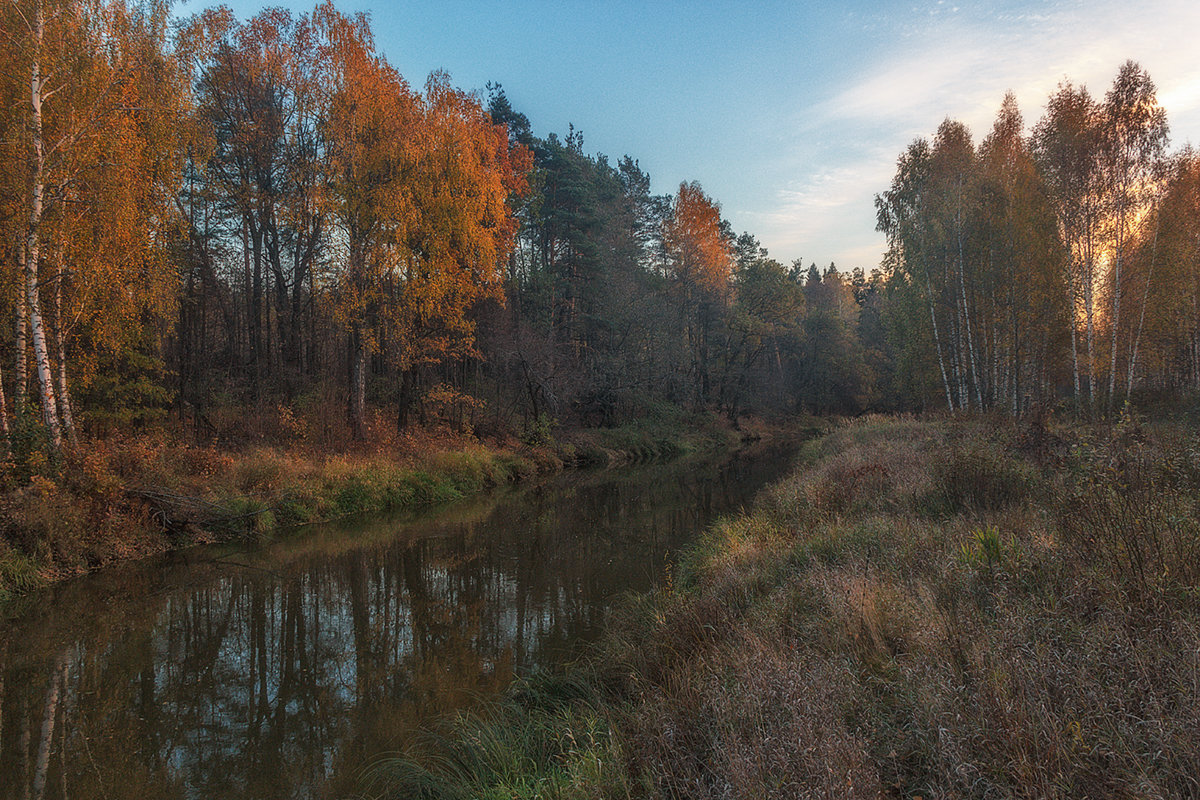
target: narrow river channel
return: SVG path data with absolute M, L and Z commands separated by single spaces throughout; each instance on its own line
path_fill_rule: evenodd
M 331 798 L 353 796 L 360 771 L 381 754 L 398 751 L 414 731 L 502 691 L 517 673 L 562 662 L 600 634 L 607 613 L 623 592 L 647 590 L 662 578 L 674 553 L 716 517 L 749 505 L 758 489 L 787 470 L 791 449 L 748 449 L 718 461 L 694 459 L 626 469 L 567 473 L 540 484 L 493 493 L 419 516 L 379 517 L 304 529 L 265 546 L 197 548 L 164 558 L 128 564 L 38 593 L 0 623 L 0 800 L 67 798 Z

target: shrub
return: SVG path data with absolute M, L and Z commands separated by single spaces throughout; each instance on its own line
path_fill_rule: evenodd
M 528 422 L 521 436 L 521 441 L 532 447 L 551 447 L 555 444 L 552 433 L 558 424 L 557 420 L 544 412 L 540 412 L 536 418 Z
M 1107 478 L 1093 475 L 1064 491 L 1059 504 L 1059 530 L 1063 540 L 1078 556 L 1081 562 L 1098 568 L 1110 579 L 1127 586 L 1144 596 L 1153 590 L 1170 587 L 1195 588 L 1200 580 L 1200 519 L 1194 495 L 1171 488 L 1156 480 L 1130 486 Z
M 41 585 L 43 581 L 33 560 L 26 555 L 7 548 L 0 543 L 0 574 L 0 602 L 7 600 L 12 593 L 18 593 L 28 591 Z

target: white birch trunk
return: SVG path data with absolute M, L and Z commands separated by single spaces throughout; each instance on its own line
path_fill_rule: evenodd
M 1111 412 L 1114 405 L 1117 365 L 1118 335 L 1120 324 L 1120 312 L 1122 288 L 1121 283 L 1121 277 L 1123 238 L 1120 229 L 1123 225 L 1123 219 L 1118 221 L 1117 247 L 1114 262 L 1113 285 L 1113 314 L 1111 324 L 1110 370 L 1108 386 L 1108 407 Z
M 62 435 L 56 405 L 52 374 L 40 304 L 38 278 L 38 263 L 40 252 L 40 231 L 43 209 L 45 171 L 42 132 L 42 93 L 44 81 L 40 69 L 40 53 L 44 27 L 42 7 L 40 2 L 35 5 L 34 33 L 35 41 L 35 53 L 31 70 L 30 95 L 32 115 L 34 170 L 30 211 L 26 240 L 24 272 L 30 331 L 32 335 L 44 419 L 55 451 L 62 447 Z
M 1160 219 L 1156 211 L 1155 226 L 1155 232 L 1152 245 L 1151 261 L 1148 269 L 1147 280 L 1144 288 L 1137 332 L 1132 348 L 1128 368 L 1126 392 L 1126 400 L 1131 397 L 1141 337 L 1143 332 L 1148 298 L 1155 267 Z
M 963 250 L 961 220 L 959 224 L 958 239 L 959 279 L 967 348 L 969 358 L 971 381 L 974 387 L 977 406 L 979 410 L 983 410 L 982 396 L 978 374 L 977 361 L 972 331 L 971 319 L 965 287 L 965 262 Z
M 60 264 L 59 272 L 55 279 L 55 336 L 57 367 L 56 375 L 57 381 L 56 385 L 58 406 L 61 416 L 62 424 L 68 440 L 72 446 L 77 445 L 77 437 L 74 423 L 67 371 L 67 362 L 65 352 L 65 334 L 62 321 L 62 286 L 65 276 Z
M 28 378 L 27 362 L 28 356 L 28 319 L 24 285 L 18 281 L 16 304 L 15 341 L 14 388 L 14 414 L 19 416 L 24 413 L 27 400 Z M 25 252 L 22 246 L 21 255 L 21 265 L 25 263 Z
M 1075 404 L 1078 412 L 1081 402 L 1081 392 L 1078 347 L 1077 315 L 1078 303 L 1078 294 L 1075 287 L 1074 268 L 1071 264 L 1068 268 L 1068 302 L 1069 326 L 1071 342 L 1071 351 Z
M 934 305 L 932 284 L 926 268 L 927 287 L 929 294 L 929 307 L 939 366 L 947 401 L 948 409 L 952 414 L 955 409 L 944 359 Z
M 1093 413 L 1095 409 L 1095 358 L 1094 347 L 1095 341 L 1093 296 L 1094 290 L 1094 268 L 1092 238 L 1090 227 L 1086 235 L 1084 273 L 1084 299 L 1086 322 L 1087 344 L 1087 364 L 1089 404 Z
M 10 436 L 10 427 L 3 384 L 2 372 L 0 372 L 0 435 L 3 439 L 2 447 L 3 455 L 7 457 L 11 453 Z M 0 702 L 2 702 L 2 693 L 0 693 Z

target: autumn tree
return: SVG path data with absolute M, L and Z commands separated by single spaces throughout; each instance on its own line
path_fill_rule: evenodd
M 1022 118 L 1012 93 L 1007 93 L 992 129 L 979 148 L 980 180 L 979 212 L 980 248 L 980 343 L 988 406 L 1004 408 L 1014 416 L 1024 412 L 1028 403 L 1046 404 L 1052 397 L 1054 381 L 1059 373 L 1060 344 L 1070 322 L 1066 305 L 1067 292 L 1063 284 L 1067 255 L 1060 243 L 1053 210 L 1025 137 Z
M 17 301 L 17 410 L 23 405 L 26 347 L 32 344 L 42 416 L 53 447 L 60 448 L 63 435 L 75 437 L 70 372 L 85 385 L 108 353 L 118 352 L 139 340 L 146 323 L 164 314 L 174 285 L 163 236 L 172 219 L 171 201 L 177 174 L 173 128 L 166 122 L 178 112 L 178 76 L 166 51 L 169 22 L 165 4 L 152 3 L 133 10 L 118 1 L 90 6 L 73 2 L 48 3 L 39 1 L 5 7 L 7 30 L 17 32 L 4 54 L 12 66 L 5 74 L 24 88 L 23 94 L 8 84 L 5 93 L 22 97 L 7 120 L 14 145 L 5 155 L 3 177 L 19 211 L 6 218 L 22 227 L 15 250 L 21 264 L 23 290 Z M 48 289 L 52 301 L 49 315 L 44 301 Z
M 1123 330 L 1122 309 L 1123 287 L 1122 274 L 1135 224 L 1148 207 L 1157 190 L 1168 136 L 1165 110 L 1158 104 L 1155 85 L 1146 71 L 1133 61 L 1127 61 L 1121 68 L 1102 106 L 1100 120 L 1102 135 L 1099 157 L 1106 204 L 1107 256 L 1111 264 L 1107 286 L 1111 295 L 1108 403 L 1110 411 L 1115 401 L 1119 344 Z M 1131 375 L 1134 366 L 1131 351 L 1127 368 Z
M 208 203 L 212 207 L 205 219 L 225 241 L 227 250 L 241 250 L 241 282 L 244 287 L 246 364 L 256 398 L 264 375 L 279 375 L 290 393 L 302 370 L 302 315 L 311 301 L 315 266 L 323 250 L 325 217 L 321 199 L 325 177 L 324 150 L 318 132 L 324 102 L 317 36 L 311 15 L 296 17 L 281 9 L 266 10 L 244 24 L 238 24 L 225 8 L 205 11 L 188 22 L 181 35 L 181 48 L 191 68 L 197 102 L 196 131 L 191 150 L 199 185 L 186 196 L 189 220 Z M 214 259 L 213 240 L 195 228 L 189 233 L 194 260 L 207 267 Z
M 1192 149 L 1186 149 L 1169 162 L 1164 172 L 1161 195 L 1139 222 L 1129 252 L 1127 286 L 1140 301 L 1135 328 L 1130 343 L 1126 393 L 1132 394 L 1136 386 L 1167 392 L 1200 389 L 1200 240 L 1196 233 L 1200 226 L 1200 163 Z
M 711 380 L 710 344 L 715 325 L 731 299 L 732 253 L 730 243 L 722 231 L 720 208 L 696 182 L 684 182 L 680 186 L 673 203 L 671 215 L 664 225 L 663 241 L 669 260 L 670 277 L 677 297 L 681 326 L 686 333 L 690 362 L 686 368 L 693 385 L 693 401 L 698 405 L 705 405 L 710 398 Z
M 337 263 L 337 315 L 350 332 L 350 370 L 348 416 L 355 439 L 365 438 L 368 358 L 378 347 L 377 335 L 385 298 L 386 282 L 401 271 L 409 254 L 403 248 L 418 212 L 406 179 L 414 175 L 418 158 L 420 114 L 419 100 L 398 73 L 375 51 L 366 16 L 344 17 L 327 4 L 320 9 L 318 21 L 324 38 L 329 104 L 322 131 L 330 154 L 330 184 L 327 202 L 339 228 L 340 244 L 334 252 Z
M 331 90 L 324 134 L 330 161 L 330 207 L 340 229 L 337 313 L 350 332 L 352 348 L 349 417 L 356 438 L 364 437 L 369 354 L 380 353 L 395 364 L 401 379 L 398 419 L 403 426 L 419 385 L 417 371 L 421 366 L 474 353 L 474 325 L 468 313 L 477 301 L 501 297 L 501 271 L 508 257 L 516 227 L 507 198 L 523 190 L 527 158 L 523 147 L 511 144 L 505 127 L 493 123 L 474 96 L 452 88 L 446 75 L 434 74 L 419 97 L 374 48 L 366 18 L 340 16 L 328 3 L 318 9 L 317 19 L 324 38 Z
M 502 278 L 513 247 L 518 224 L 508 200 L 525 191 L 530 158 L 527 148 L 511 144 L 506 127 L 494 123 L 475 96 L 453 87 L 444 73 L 434 73 L 427 82 L 422 100 L 417 159 L 414 171 L 408 180 L 413 218 L 402 241 L 403 265 L 392 286 L 396 325 L 392 354 L 400 371 L 399 422 L 402 427 L 407 423 L 408 410 L 427 386 L 421 371 L 424 366 L 477 357 L 473 312 L 480 302 L 503 300 Z
M 1081 382 L 1085 380 L 1088 405 L 1094 408 L 1096 400 L 1096 311 L 1095 294 L 1098 264 L 1102 246 L 1100 225 L 1103 219 L 1103 191 L 1100 168 L 1100 108 L 1085 88 L 1063 83 L 1049 100 L 1045 114 L 1033 131 L 1033 153 L 1052 200 L 1061 239 L 1068 249 L 1070 257 L 1065 264 L 1064 280 L 1068 299 L 1068 322 L 1070 327 L 1074 396 L 1078 406 L 1081 402 Z M 1078 324 L 1082 315 L 1086 359 L 1080 369 Z
M 926 306 L 932 351 L 949 410 L 984 410 L 1000 407 L 1015 415 L 1050 399 L 1055 383 L 1059 336 L 1067 312 L 1061 309 L 1063 253 L 1046 192 L 1023 133 L 1023 122 L 1011 93 L 1005 99 L 990 133 L 976 149 L 965 126 L 948 120 L 940 126 L 932 145 L 919 139 L 901 156 L 891 188 L 877 198 L 879 229 L 888 234 L 889 251 L 885 262 L 889 301 L 897 306 L 889 316 L 901 345 L 896 349 L 902 358 L 920 363 L 910 349 L 924 340 L 914 326 L 916 304 Z
M 947 408 L 952 411 L 958 406 L 956 399 L 960 394 L 952 388 L 950 363 L 951 341 L 944 321 L 939 323 L 945 290 L 945 271 L 939 269 L 940 236 L 927 206 L 930 201 L 933 151 L 926 139 L 917 139 L 899 156 L 896 173 L 888 190 L 876 196 L 877 228 L 887 236 L 888 250 L 884 262 L 895 305 L 905 310 L 909 323 L 901 327 L 905 360 L 915 364 L 919 356 L 914 350 L 924 338 L 913 334 L 925 326 L 915 325 L 916 309 L 927 316 L 938 373 Z M 960 386 L 956 378 L 952 385 Z

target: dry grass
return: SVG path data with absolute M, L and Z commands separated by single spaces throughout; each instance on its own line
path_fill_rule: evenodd
M 656 797 L 1156 798 L 1200 796 L 1200 600 L 1197 555 L 1199 469 L 1194 432 L 1176 428 L 1150 429 L 1127 420 L 1109 429 L 1065 430 L 1037 433 L 979 422 L 924 422 L 875 418 L 858 421 L 809 446 L 798 472 L 769 492 L 754 515 L 722 522 L 684 559 L 675 586 L 638 602 L 616 623 L 602 653 L 614 715 L 628 758 L 629 781 Z
M 631 599 L 587 668 L 609 735 L 571 756 L 593 765 L 587 792 L 520 792 L 504 787 L 546 785 L 514 776 L 445 784 L 427 796 L 558 796 L 692 798 L 1178 798 L 1200 796 L 1200 599 L 1196 555 L 1200 458 L 1195 431 L 1177 427 L 1147 428 L 1128 418 L 1109 428 L 1029 430 L 993 422 L 866 418 L 808 445 L 793 476 L 767 491 L 752 514 L 724 520 L 682 557 L 674 579 L 656 594 Z M 574 722 L 539 718 L 543 737 L 571 739 Z M 521 763 L 524 744 L 510 738 L 504 745 L 505 763 Z M 456 746 L 470 753 L 473 726 Z

